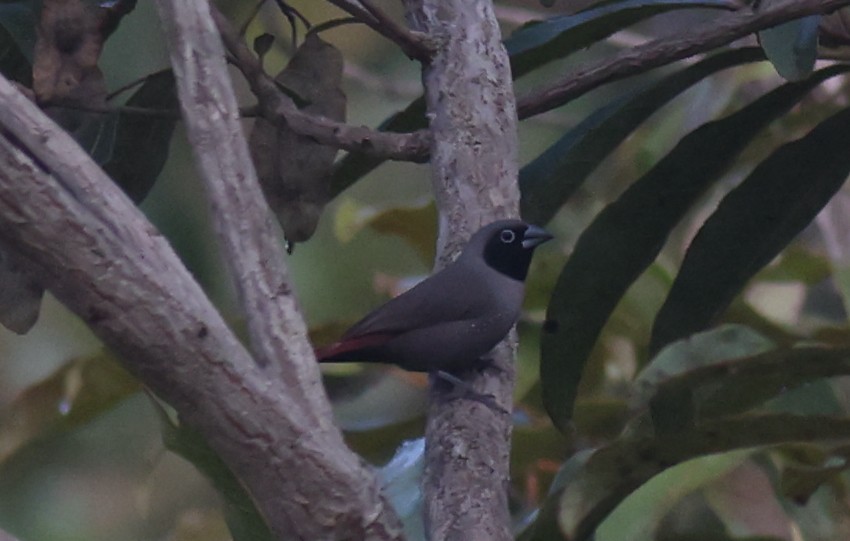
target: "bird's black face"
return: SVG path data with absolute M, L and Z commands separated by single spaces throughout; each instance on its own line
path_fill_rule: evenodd
M 520 222 L 514 222 L 495 229 L 487 240 L 484 250 L 484 259 L 488 266 L 518 281 L 525 281 L 534 249 L 540 244 L 552 238 L 550 234 L 538 227 Z

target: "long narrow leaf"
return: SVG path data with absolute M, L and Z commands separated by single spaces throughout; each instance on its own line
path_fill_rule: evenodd
M 748 62 L 752 62 L 765 59 L 763 53 L 756 48 L 741 48 L 717 54 L 668 76 L 647 88 L 620 99 L 596 111 L 562 137 L 539 156 L 522 168 L 519 175 L 521 195 L 521 215 L 531 223 L 546 224 L 606 157 L 646 119 L 671 100 L 695 84 L 718 71 Z
M 726 196 L 692 242 L 670 292 L 655 321 L 651 342 L 651 350 L 656 351 L 665 344 L 708 327 L 719 317 L 754 274 L 768 263 L 809 224 L 843 184 L 850 172 L 850 153 L 846 152 L 846 142 L 850 136 L 850 107 L 825 120 L 801 139 L 783 145 L 757 167 L 744 182 Z
M 616 201 L 603 210 L 581 236 L 570 259 L 558 279 L 547 313 L 547 323 L 541 345 L 541 375 L 544 403 L 556 426 L 564 428 L 570 417 L 580 377 L 589 355 L 611 313 L 630 285 L 655 259 L 670 232 L 700 195 L 725 171 L 739 153 L 764 126 L 790 108 L 812 88 L 827 78 L 848 70 L 843 65 L 820 70 L 807 81 L 783 85 L 732 115 L 705 125 L 690 133 L 650 171 L 635 183 Z
M 733 9 L 735 5 L 727 0 L 624 0 L 597 6 L 573 15 L 558 17 L 521 28 L 503 43 L 511 57 L 512 75 L 516 79 L 545 63 L 589 46 L 623 28 L 657 14 L 677 9 L 700 7 L 705 8 Z M 333 198 L 384 162 L 383 158 L 357 153 L 349 153 L 336 164 L 332 178 L 331 197 Z M 424 99 L 420 97 L 409 104 L 404 110 L 392 115 L 379 126 L 379 130 L 393 132 L 407 132 L 426 127 Z
M 619 0 L 598 5 L 572 15 L 558 16 L 536 24 L 530 24 L 520 29 L 504 42 L 511 59 L 511 64 L 514 77 L 519 77 L 543 64 L 558 58 L 562 58 L 609 36 L 614 33 L 640 21 L 661 13 L 678 9 L 699 8 L 734 9 L 735 5 L 727 0 Z
M 137 203 L 143 200 L 155 183 L 167 160 L 171 139 L 178 117 L 158 116 L 150 116 L 128 113 L 121 113 L 118 118 L 111 158 L 103 165 L 104 169 L 127 194 Z M 148 77 L 145 82 L 127 102 L 128 106 L 176 112 L 179 106 L 174 76 L 171 70 L 164 70 Z
M 627 496 L 651 478 L 675 465 L 690 459 L 711 454 L 758 446 L 779 445 L 792 442 L 820 442 L 850 437 L 850 421 L 844 418 L 825 416 L 801 416 L 770 413 L 726 418 L 708 422 L 693 429 L 661 437 L 641 436 L 622 438 L 608 446 L 576 456 L 563 466 L 556 486 L 539 513 L 541 517 L 557 517 L 563 538 L 575 541 L 590 540 L 596 528 Z M 541 523 L 530 539 L 542 541 L 552 537 L 536 534 L 540 532 L 551 532 L 551 527 Z

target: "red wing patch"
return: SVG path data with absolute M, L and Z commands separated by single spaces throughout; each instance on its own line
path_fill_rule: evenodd
M 322 347 L 316 348 L 314 351 L 319 362 L 363 361 L 367 361 L 370 359 L 361 359 L 356 357 L 356 353 L 362 350 L 381 346 L 396 335 L 389 333 L 373 333 L 354 337 Z

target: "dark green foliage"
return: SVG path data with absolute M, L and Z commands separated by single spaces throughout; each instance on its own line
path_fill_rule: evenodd
M 716 320 L 755 273 L 772 260 L 798 234 L 805 228 L 844 183 L 850 171 L 850 153 L 845 152 L 845 144 L 850 135 L 850 109 L 845 109 L 820 124 L 804 137 L 784 145 L 759 165 L 742 184 L 728 194 L 694 239 L 668 297 L 655 322 L 650 349 L 656 351 L 665 344 L 703 329 Z
M 541 365 L 544 399 L 548 411 L 558 426 L 564 427 L 569 418 L 584 365 L 606 321 L 628 288 L 656 257 L 671 231 L 692 205 L 729 166 L 740 152 L 767 124 L 787 111 L 815 86 L 827 78 L 847 70 L 842 66 L 823 70 L 804 83 L 787 84 L 760 98 L 745 108 L 722 119 L 704 125 L 689 134 L 645 175 L 634 183 L 620 198 L 604 209 L 581 235 L 569 260 L 562 271 L 550 301 L 542 344 Z M 682 312 L 699 309 L 700 304 L 684 306 Z M 735 268 L 734 263 L 727 259 L 722 263 Z M 698 292 L 703 286 L 692 283 Z M 688 316 L 681 313 L 671 319 Z
M 126 105 L 151 110 L 151 114 L 121 113 L 118 117 L 117 129 L 114 138 L 114 147 L 111 158 L 103 165 L 104 169 L 128 195 L 137 203 L 143 200 L 155 183 L 168 158 L 171 139 L 178 117 L 178 104 L 174 75 L 170 69 L 148 76 L 145 82 L 128 101 Z

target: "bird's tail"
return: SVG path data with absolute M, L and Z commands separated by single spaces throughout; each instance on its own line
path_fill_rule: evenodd
M 386 343 L 386 342 L 395 335 L 374 333 L 370 334 L 345 338 L 339 341 L 326 346 L 322 346 L 314 349 L 315 354 L 318 362 L 365 362 L 374 361 L 378 359 L 370 359 L 369 352 L 375 350 Z

